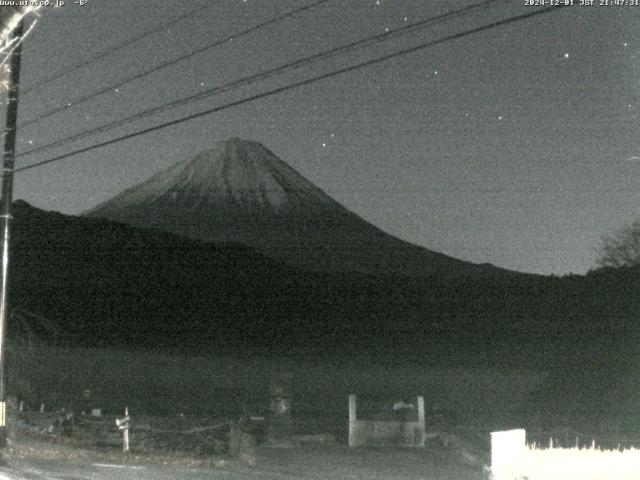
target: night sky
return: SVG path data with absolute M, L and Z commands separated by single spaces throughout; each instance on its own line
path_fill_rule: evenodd
M 234 136 L 259 141 L 342 204 L 372 223 L 401 238 L 456 257 L 522 271 L 554 274 L 583 273 L 595 266 L 596 251 L 602 236 L 639 217 L 640 129 L 640 6 L 574 6 L 478 33 L 155 132 L 21 173 L 16 177 L 16 195 L 41 208 L 76 215 L 175 162 L 197 154 L 215 142 Z M 21 76 L 23 89 L 200 6 L 211 6 L 117 52 L 21 95 L 19 123 L 172 59 L 312 2 L 308 0 L 90 0 L 82 7 L 69 0 L 63 8 L 46 8 L 25 45 Z M 478 2 L 427 0 L 334 0 L 219 46 L 17 131 L 21 152 L 85 130 L 331 48 Z M 398 37 L 182 107 L 58 148 L 16 159 L 18 167 L 333 70 L 539 8 L 525 5 L 525 0 L 511 0 Z

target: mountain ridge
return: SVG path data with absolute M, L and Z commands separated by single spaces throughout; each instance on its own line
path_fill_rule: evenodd
M 605 396 L 614 404 L 632 397 L 640 340 L 640 298 L 635 294 L 640 288 L 640 268 L 601 269 L 582 276 L 553 277 L 531 276 L 453 279 L 426 277 L 385 277 L 355 273 L 305 272 L 264 256 L 241 244 L 217 245 L 101 219 L 71 216 L 38 209 L 18 200 L 14 203 L 11 241 L 10 296 L 12 313 L 27 311 L 26 330 L 49 345 L 157 350 L 194 355 L 281 355 L 287 357 L 317 355 L 332 359 L 362 357 L 374 362 L 424 362 L 449 366 L 483 366 L 500 369 L 529 368 L 550 369 L 554 374 L 533 399 L 536 407 L 551 397 L 561 411 L 594 408 Z M 22 334 L 20 319 L 11 315 L 8 324 L 10 345 Z M 47 319 L 46 329 L 37 319 Z M 613 378 L 620 386 L 612 389 Z
M 218 143 L 196 156 L 177 163 L 82 214 L 89 217 L 102 217 L 140 227 L 162 230 L 204 241 L 230 241 L 246 244 L 269 256 L 306 269 L 324 271 L 358 271 L 367 273 L 421 275 L 517 274 L 488 264 L 474 264 L 409 243 L 385 232 L 344 207 L 259 143 L 235 138 Z
M 575 357 L 604 358 L 615 353 L 638 348 L 640 302 L 633 293 L 640 287 L 640 269 L 600 270 L 585 276 L 554 277 L 522 276 L 469 277 L 465 278 L 379 276 L 354 272 L 309 272 L 269 258 L 244 245 L 207 243 L 164 232 L 156 232 L 106 220 L 46 212 L 19 201 L 14 203 L 11 244 L 10 292 L 13 305 L 49 319 L 73 344 L 88 345 L 113 344 L 161 347 L 183 345 L 203 351 L 216 347 L 310 349 L 341 348 L 345 351 L 395 351 L 448 356 L 454 353 L 467 359 L 489 358 L 522 362 L 541 361 L 563 364 Z

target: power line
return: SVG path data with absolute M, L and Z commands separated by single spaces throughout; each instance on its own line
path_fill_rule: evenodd
M 240 37 L 247 35 L 263 28 L 330 1 L 331 0 L 316 0 L 310 4 L 290 11 L 267 21 L 221 39 L 192 51 L 189 53 L 175 59 L 164 62 L 143 72 L 96 91 L 67 104 L 55 108 L 19 125 L 19 128 L 24 128 L 50 116 L 74 106 L 76 106 L 99 96 L 112 91 L 134 81 L 190 58 Z
M 133 38 L 125 41 L 98 54 L 86 60 L 79 62 L 74 65 L 62 69 L 48 78 L 38 81 L 24 89 L 22 93 L 26 94 L 54 81 L 67 76 L 84 67 L 100 60 L 147 37 L 156 33 L 171 25 L 179 22 L 215 5 L 222 0 L 217 0 L 214 2 L 203 6 L 181 15 Z
M 118 120 L 30 149 L 17 156 L 23 156 L 63 145 L 95 134 L 104 132 L 127 124 L 139 119 L 153 115 L 162 111 L 202 100 L 223 92 L 238 88 L 299 67 L 312 62 L 332 57 L 377 42 L 387 41 L 402 35 L 414 32 L 419 29 L 457 17 L 469 14 L 477 10 L 486 8 L 492 4 L 504 2 L 508 0 L 486 0 L 476 4 L 454 10 L 383 33 L 372 36 L 343 45 L 257 73 L 253 75 L 221 85 L 205 91 L 155 107 L 137 113 L 123 119 Z
M 224 110 L 310 84 L 365 67 L 378 64 L 397 57 L 402 56 L 456 39 L 526 19 L 553 11 L 564 7 L 564 5 L 547 7 L 531 12 L 511 17 L 445 37 L 437 40 L 428 42 L 347 67 L 287 85 L 242 99 L 230 102 L 224 105 L 193 114 L 106 141 L 86 147 L 14 170 L 20 172 L 55 162 L 83 153 L 159 130 Z

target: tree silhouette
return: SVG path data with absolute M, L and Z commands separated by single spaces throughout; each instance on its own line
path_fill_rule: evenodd
M 633 266 L 640 265 L 640 220 L 625 226 L 610 236 L 603 237 L 602 245 L 599 250 L 599 255 L 596 261 L 600 267 L 614 267 Z

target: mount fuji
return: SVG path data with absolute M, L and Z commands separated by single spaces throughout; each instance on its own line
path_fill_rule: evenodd
M 470 263 L 408 243 L 380 230 L 334 200 L 262 145 L 256 142 L 233 138 L 216 144 L 195 157 L 178 163 L 86 212 L 85 216 L 103 218 L 143 228 L 156 229 L 208 242 L 231 242 L 245 244 L 268 256 L 305 269 L 320 271 L 350 271 L 376 274 L 452 276 L 506 272 L 491 265 Z

